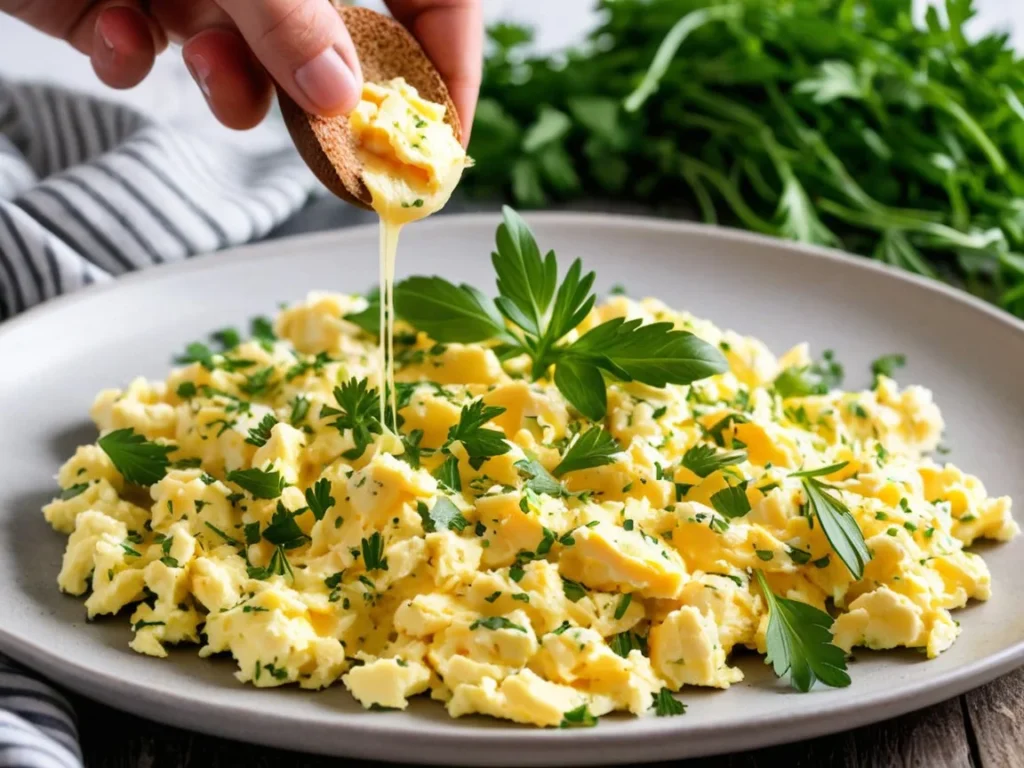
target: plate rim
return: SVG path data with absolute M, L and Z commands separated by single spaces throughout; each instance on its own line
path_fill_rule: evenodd
M 415 746 L 429 747 L 440 751 L 435 755 L 413 754 L 416 759 L 442 762 L 468 749 L 514 748 L 516 765 L 538 764 L 574 749 L 609 750 L 603 754 L 573 754 L 580 764 L 596 764 L 617 759 L 613 750 L 627 748 L 642 737 L 645 760 L 670 758 L 682 753 L 673 738 L 682 732 L 674 720 L 648 721 L 644 729 L 633 734 L 618 729 L 578 731 L 570 739 L 556 729 L 490 728 L 432 728 L 421 723 L 337 722 L 337 713 L 300 721 L 313 728 L 332 728 L 339 735 L 362 733 L 375 742 L 364 752 L 357 741 L 346 743 L 343 750 L 324 753 L 406 760 Z M 108 671 L 55 654 L 38 641 L 0 625 L 0 651 L 54 678 L 71 675 L 63 684 L 83 695 L 128 710 L 132 701 L 117 702 L 115 696 L 125 695 L 161 703 L 161 722 L 211 734 L 246 740 L 303 749 L 296 739 L 288 742 L 263 731 L 260 725 L 296 723 L 296 715 L 255 711 L 242 705 L 222 701 L 202 702 L 173 688 L 141 686 Z M 824 708 L 802 715 L 779 733 L 788 716 L 781 712 L 760 713 L 745 723 L 741 749 L 749 749 L 836 732 L 900 715 L 961 694 L 1024 664 L 1024 636 L 1016 643 L 933 679 L 923 679 L 908 686 L 839 699 Z M 534 211 L 523 214 L 529 224 L 657 231 L 778 250 L 901 281 L 969 308 L 984 317 L 1024 336 L 1024 322 L 998 307 L 945 283 L 842 251 L 719 226 L 647 216 L 577 212 Z M 210 255 L 129 273 L 41 303 L 0 325 L 0 343 L 43 315 L 68 310 L 76 304 L 124 287 L 162 280 L 166 276 L 207 272 L 236 262 L 282 258 L 284 250 L 294 252 L 373 233 L 378 225 L 371 223 L 241 245 Z M 712 723 L 685 730 L 688 757 L 731 751 L 729 736 L 735 732 L 736 724 Z M 431 228 L 496 223 L 496 213 L 447 214 L 418 225 L 421 234 L 429 236 Z M 394 744 L 373 738 L 383 736 L 394 738 Z M 485 764 L 504 764 L 498 758 Z M 238 723 L 245 717 L 249 727 Z

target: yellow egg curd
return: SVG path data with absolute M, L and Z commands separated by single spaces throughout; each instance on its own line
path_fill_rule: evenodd
M 592 309 L 579 330 L 619 316 L 674 323 L 724 351 L 729 370 L 687 386 L 609 382 L 605 428 L 619 446 L 606 464 L 564 473 L 551 493 L 529 489 L 529 461 L 553 472 L 589 425 L 547 378 L 529 382 L 489 344 L 440 344 L 400 324 L 395 355 L 400 442 L 369 424 L 377 403 L 362 386 L 379 387 L 381 355 L 374 338 L 348 319 L 368 306 L 362 297 L 314 292 L 276 317 L 274 331 L 216 353 L 198 350 L 163 383 L 136 379 L 126 389 L 101 391 L 91 411 L 102 443 L 80 447 L 59 471 L 60 495 L 43 510 L 52 527 L 69 537 L 58 586 L 83 597 L 89 617 L 127 612 L 134 632 L 131 648 L 158 657 L 174 644 L 200 644 L 200 656 L 228 652 L 237 662 L 237 680 L 260 687 L 344 685 L 363 706 L 405 709 L 411 696 L 430 695 L 456 717 L 474 712 L 538 726 L 573 724 L 617 709 L 641 715 L 685 685 L 727 688 L 744 677 L 730 660 L 736 647 L 765 652 L 768 605 L 754 577 L 759 570 L 777 596 L 834 612 L 834 642 L 840 649 L 915 647 L 934 657 L 952 644 L 961 630 L 950 612 L 991 593 L 986 563 L 964 549 L 978 538 L 1009 539 L 1017 533 L 1008 498 L 991 498 L 978 478 L 931 459 L 944 423 L 928 390 L 880 377 L 871 390 L 783 397 L 778 376 L 811 363 L 804 344 L 777 358 L 763 344 L 652 301 L 614 297 Z M 416 146 L 419 119 L 438 132 L 439 113 L 401 85 L 367 87 L 367 100 L 352 120 L 386 168 L 387 212 L 421 213 L 446 194 L 463 163 L 455 151 L 439 156 Z M 824 479 L 850 511 L 871 553 L 861 579 L 852 577 L 808 512 L 808 498 L 797 468 L 843 464 Z M 508 451 L 479 461 L 451 431 L 477 403 L 500 407 L 485 423 Z M 126 467 L 119 451 L 134 437 L 165 460 L 153 478 Z M 743 515 L 731 515 L 719 491 L 737 487 Z M 421 198 L 424 208 L 400 205 Z

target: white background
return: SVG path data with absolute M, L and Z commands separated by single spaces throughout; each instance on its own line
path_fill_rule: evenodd
M 147 81 L 131 91 L 116 92 L 108 89 L 95 77 L 87 60 L 64 44 L 49 38 L 0 13 L 0 77 L 58 82 L 67 86 L 99 93 L 131 103 L 151 115 L 168 120 L 187 123 L 189 127 L 205 134 L 224 135 L 231 133 L 218 125 L 209 115 L 197 88 L 193 86 L 177 51 L 173 48 L 161 57 Z M 593 23 L 593 0 L 482 0 L 488 21 L 513 18 L 536 26 L 538 47 L 545 49 L 554 49 L 573 42 Z M 1011 29 L 1019 49 L 1024 49 L 1024 0 L 975 0 L 980 13 L 976 28 L 984 30 L 995 28 Z M 230 134 L 232 140 L 260 145 L 275 144 L 285 139 L 278 125 L 272 123 L 246 135 Z M 381 6 L 380 0 L 369 0 L 368 5 Z M 927 0 L 918 0 L 919 10 Z

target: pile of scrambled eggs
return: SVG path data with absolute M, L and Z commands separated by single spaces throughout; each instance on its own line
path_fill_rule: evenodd
M 520 462 L 534 459 L 550 470 L 585 428 L 552 384 L 526 382 L 484 345 L 439 344 L 401 327 L 396 350 L 402 434 L 422 433 L 415 451 L 390 434 L 375 434 L 361 454 L 352 431 L 336 426 L 334 387 L 355 377 L 376 386 L 380 360 L 374 339 L 345 317 L 367 309 L 363 298 L 315 292 L 276 317 L 276 341 L 264 337 L 173 371 L 165 383 L 135 379 L 126 389 L 101 391 L 90 413 L 101 432 L 130 428 L 150 441 L 175 446 L 164 477 L 147 488 L 128 484 L 98 445 L 81 446 L 58 473 L 64 493 L 44 508 L 46 520 L 69 538 L 58 582 L 64 592 L 84 596 L 89 617 L 129 611 L 135 651 L 163 658 L 172 644 L 198 643 L 201 657 L 227 651 L 238 662 L 237 679 L 263 688 L 291 684 L 313 689 L 340 682 L 366 707 L 406 708 L 409 697 L 428 693 L 456 717 L 472 713 L 550 727 L 584 704 L 594 716 L 620 709 L 641 715 L 661 691 L 690 685 L 726 688 L 744 677 L 729 661 L 737 646 L 765 652 L 766 604 L 750 574 L 760 568 L 777 595 L 834 610 L 834 642 L 842 648 L 920 648 L 931 658 L 949 647 L 961 630 L 949 612 L 990 594 L 990 576 L 983 559 L 963 549 L 982 536 L 1006 541 L 1017 533 L 1008 498 L 991 498 L 978 478 L 925 456 L 936 447 L 944 424 L 928 390 L 879 377 L 873 389 L 783 399 L 772 386 L 781 372 L 811 363 L 804 344 L 776 359 L 763 344 L 651 301 L 614 297 L 592 311 L 579 332 L 616 316 L 672 321 L 722 349 L 731 370 L 685 387 L 610 383 L 606 428 L 622 448 L 611 464 L 565 474 L 569 495 L 526 494 Z M 807 515 L 797 468 L 848 463 L 827 478 L 855 517 L 873 557 L 855 581 Z M 488 426 L 503 433 L 512 450 L 480 463 L 454 442 L 461 493 L 439 483 L 440 448 L 465 405 L 477 399 L 505 409 Z M 698 443 L 717 451 L 742 448 L 744 459 L 702 476 L 680 461 Z M 709 498 L 731 481 L 747 480 L 748 514 L 728 520 L 713 509 Z M 260 499 L 226 477 L 250 467 L 277 472 L 285 484 Z M 266 539 L 274 520 L 293 520 L 300 530 L 285 548 Z M 277 419 L 261 440 L 246 442 L 270 413 Z M 306 492 L 317 486 L 320 503 L 318 520 Z M 433 511 L 445 505 L 447 525 Z

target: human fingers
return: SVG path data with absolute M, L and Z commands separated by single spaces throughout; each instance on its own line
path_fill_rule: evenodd
M 268 111 L 272 96 L 272 87 L 269 77 L 238 32 L 228 28 L 215 28 L 200 32 L 186 42 L 182 52 L 187 67 L 199 86 L 211 110 L 220 122 L 233 129 L 242 130 L 253 127 L 261 121 Z
M 445 81 L 457 109 L 462 127 L 463 143 L 468 143 L 482 75 L 483 37 L 483 18 L 480 0 L 387 0 L 387 5 L 396 19 L 410 30 L 420 43 Z
M 217 0 L 218 4 L 228 13 L 253 52 L 277 83 L 306 111 L 326 116 L 347 113 L 358 104 L 362 86 L 362 74 L 353 44 L 340 16 L 329 0 Z

